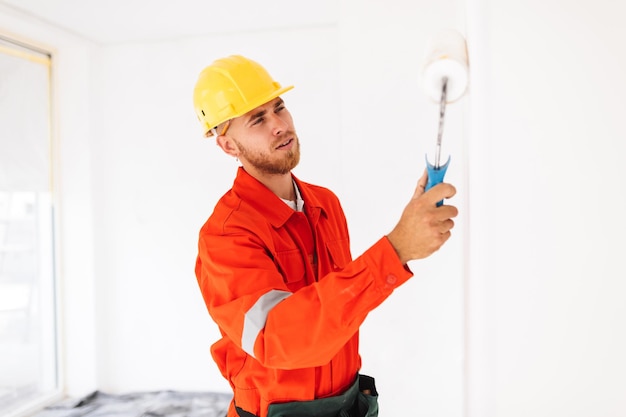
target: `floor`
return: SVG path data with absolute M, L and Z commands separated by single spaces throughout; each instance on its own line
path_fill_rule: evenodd
M 161 391 L 153 392 L 144 392 L 114 395 L 97 391 L 81 399 L 66 400 L 49 407 L 32 417 L 164 417 L 224 417 L 231 399 L 231 394 L 198 392 Z

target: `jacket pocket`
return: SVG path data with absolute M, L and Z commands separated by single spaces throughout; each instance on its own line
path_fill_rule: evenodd
M 306 273 L 301 252 L 297 249 L 290 250 L 277 252 L 276 251 L 275 258 L 284 281 L 290 291 L 294 292 L 305 285 L 305 277 Z
M 334 270 L 338 270 L 342 269 L 352 260 L 350 251 L 349 242 L 348 238 L 326 242 L 326 247 Z

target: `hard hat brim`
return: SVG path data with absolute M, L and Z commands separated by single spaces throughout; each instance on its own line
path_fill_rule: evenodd
M 240 117 L 257 108 L 258 107 L 263 105 L 280 96 L 286 92 L 294 88 L 293 84 L 292 86 L 282 87 L 276 90 L 269 94 L 249 103 L 239 111 L 234 114 L 232 118 Z M 222 122 L 220 122 L 221 125 L 225 120 Z

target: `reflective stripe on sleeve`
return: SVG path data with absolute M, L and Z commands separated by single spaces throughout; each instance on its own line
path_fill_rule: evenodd
M 243 350 L 250 355 L 254 357 L 254 345 L 259 333 L 264 329 L 269 312 L 280 302 L 292 294 L 291 292 L 276 290 L 271 290 L 260 297 L 257 301 L 245 314 L 243 329 L 241 343 Z

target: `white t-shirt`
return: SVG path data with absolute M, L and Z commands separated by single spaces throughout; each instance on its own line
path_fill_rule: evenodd
M 302 198 L 299 190 L 294 180 L 293 184 L 296 195 L 296 200 L 295 202 L 290 200 L 284 199 L 281 198 L 281 200 L 294 210 L 299 211 L 299 212 L 303 211 L 304 202 Z

